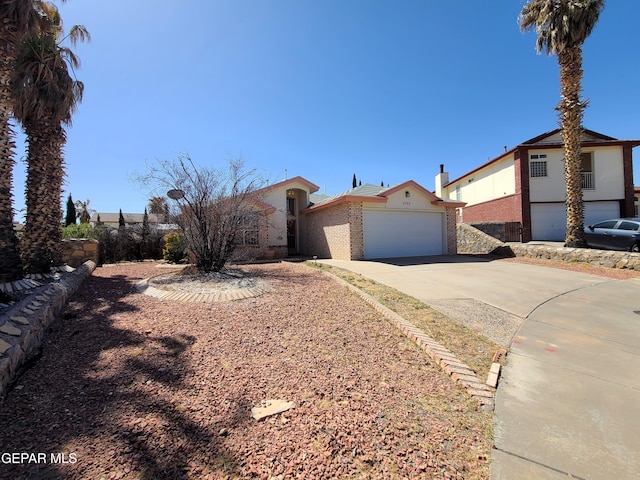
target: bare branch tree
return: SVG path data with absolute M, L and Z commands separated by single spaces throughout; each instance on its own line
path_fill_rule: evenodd
M 202 272 L 220 271 L 231 257 L 237 245 L 236 240 L 247 218 L 260 213 L 260 204 L 257 192 L 265 184 L 265 180 L 257 174 L 256 170 L 245 170 L 243 161 L 239 159 L 229 160 L 226 168 L 198 167 L 187 154 L 183 154 L 172 160 L 157 160 L 155 164 L 149 164 L 147 174 L 134 176 L 136 180 L 144 185 L 153 187 L 152 194 L 158 195 L 162 192 L 166 195 L 171 192 L 170 197 L 174 200 L 169 206 L 175 222 L 184 230 L 186 247 L 193 254 L 197 269 Z

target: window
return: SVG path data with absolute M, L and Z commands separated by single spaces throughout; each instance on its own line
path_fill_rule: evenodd
M 611 221 L 606 221 L 598 223 L 592 226 L 595 228 L 606 229 L 613 229 L 617 223 L 619 221 L 615 220 L 609 220 Z
M 236 233 L 236 244 L 238 245 L 257 246 L 259 243 L 258 239 L 259 219 L 257 214 L 247 214 L 242 217 L 239 222 L 238 229 Z
M 455 200 L 460 201 L 461 201 L 461 188 L 459 184 L 457 184 L 455 188 Z
M 286 201 L 287 203 L 287 214 L 295 216 L 296 212 L 295 211 L 295 198 L 287 197 Z
M 618 227 L 618 229 L 623 230 L 634 231 L 638 231 L 640 226 L 640 224 L 635 223 L 626 221 L 622 221 Z
M 547 160 L 531 160 L 530 163 L 530 178 L 541 177 L 547 177 Z M 534 155 L 531 156 L 534 157 Z
M 582 188 L 585 189 L 595 189 L 595 181 L 593 165 L 593 157 L 592 152 L 584 152 L 581 154 Z

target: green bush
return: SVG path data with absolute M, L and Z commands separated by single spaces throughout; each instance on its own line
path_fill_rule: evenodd
M 67 226 L 62 228 L 62 236 L 64 239 L 81 238 L 97 239 L 97 233 L 91 225 L 86 223 L 84 224 L 71 224 Z
M 174 263 L 180 263 L 186 256 L 184 241 L 184 235 L 180 233 L 171 233 L 166 236 L 165 241 L 165 246 L 163 250 L 163 257 L 166 261 Z

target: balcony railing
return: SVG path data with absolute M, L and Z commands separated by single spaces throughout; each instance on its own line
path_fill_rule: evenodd
M 595 179 L 593 173 L 594 172 L 583 172 L 581 173 L 582 177 L 582 188 L 584 189 L 591 190 L 595 189 Z

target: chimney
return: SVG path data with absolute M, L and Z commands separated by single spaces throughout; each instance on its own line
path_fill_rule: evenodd
M 449 196 L 445 194 L 443 187 L 449 182 L 449 173 L 444 171 L 444 164 L 440 164 L 440 172 L 436 175 L 435 180 L 435 193 L 438 198 L 443 198 L 443 195 Z

